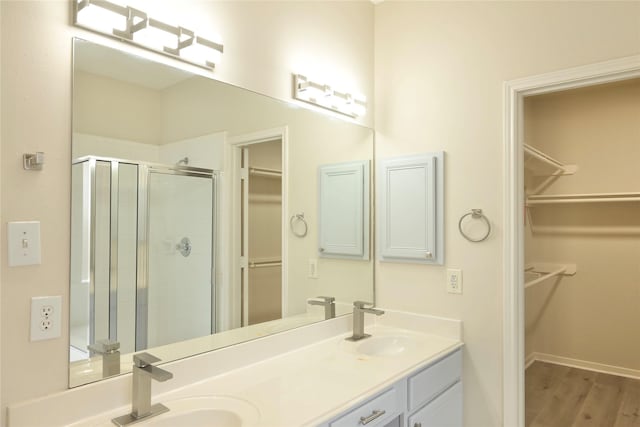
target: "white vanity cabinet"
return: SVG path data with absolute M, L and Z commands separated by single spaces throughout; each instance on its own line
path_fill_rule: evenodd
M 462 427 L 462 360 L 461 351 L 459 349 L 425 367 L 413 372 L 390 387 L 376 394 L 362 403 L 325 423 L 319 425 L 322 427 Z

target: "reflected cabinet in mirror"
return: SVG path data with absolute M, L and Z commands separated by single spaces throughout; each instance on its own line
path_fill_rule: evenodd
M 373 301 L 373 267 L 370 254 L 371 230 L 371 164 L 373 156 L 373 132 L 368 128 L 110 48 L 78 39 L 74 41 L 70 342 L 70 387 L 130 371 L 133 352 L 150 351 L 165 362 L 212 350 L 350 312 L 354 300 Z

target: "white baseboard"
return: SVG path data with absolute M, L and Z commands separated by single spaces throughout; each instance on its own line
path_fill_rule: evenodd
M 548 354 L 534 352 L 529 354 L 525 360 L 525 369 L 529 367 L 534 361 L 538 361 L 582 369 L 608 374 L 626 377 L 636 379 L 640 379 L 640 370 L 632 369 L 621 367 L 586 361 Z
M 536 357 L 538 353 L 532 352 L 525 358 L 525 370 L 529 368 L 536 360 L 539 360 Z

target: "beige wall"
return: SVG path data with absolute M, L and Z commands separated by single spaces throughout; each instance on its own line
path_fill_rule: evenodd
M 76 36 L 123 46 L 117 42 L 71 27 L 70 1 L 1 1 L 2 105 L 1 163 L 2 249 L 6 248 L 5 221 L 20 220 L 40 220 L 42 224 L 42 266 L 7 268 L 6 257 L 2 257 L 1 281 L 2 408 L 10 403 L 62 390 L 67 387 L 68 337 L 31 343 L 28 338 L 30 297 L 44 295 L 63 295 L 63 307 L 68 307 L 69 253 L 71 102 L 71 38 Z M 146 10 L 152 15 L 171 15 L 171 20 L 187 27 L 215 29 L 225 41 L 225 55 L 214 75 L 223 80 L 283 99 L 290 99 L 292 71 L 321 73 L 323 68 L 330 71 L 330 77 L 355 88 L 373 101 L 373 6 L 367 2 L 344 2 L 340 3 L 308 2 L 277 3 L 247 2 L 162 1 L 141 0 L 128 3 Z M 45 151 L 46 163 L 43 172 L 28 172 L 21 170 L 22 152 Z M 369 114 L 360 121 L 370 126 L 373 122 L 373 115 Z M 68 317 L 64 315 L 61 330 L 68 330 Z M 202 74 L 201 69 L 189 68 Z
M 158 145 L 163 142 L 162 137 L 161 115 L 163 106 L 162 91 L 146 88 L 139 85 L 124 82 L 80 71 L 74 74 L 74 104 L 73 131 L 81 133 Z
M 604 204 L 593 204 L 540 206 L 530 208 L 534 233 L 528 235 L 526 262 L 576 263 L 578 268 L 576 276 L 546 281 L 526 291 L 526 354 L 536 352 L 640 371 L 640 341 L 634 338 L 634 332 L 640 324 L 640 270 L 637 265 L 640 252 L 640 203 Z M 578 166 L 577 174 L 559 178 L 544 194 L 640 192 L 640 79 L 623 82 L 529 98 L 525 103 L 525 137 L 527 142 L 560 160 Z
M 376 270 L 378 301 L 381 306 L 462 319 L 464 324 L 465 425 L 488 427 L 501 425 L 502 403 L 502 213 L 504 175 L 503 164 L 503 81 L 640 53 L 640 2 L 403 2 L 387 1 L 375 8 L 376 158 L 445 149 L 446 153 L 445 192 L 445 263 L 444 267 L 379 263 Z M 489 241 L 478 244 L 469 243 L 457 233 L 457 219 L 472 208 L 483 208 L 495 229 Z M 464 279 L 464 295 L 447 294 L 445 290 L 445 267 L 461 268 Z

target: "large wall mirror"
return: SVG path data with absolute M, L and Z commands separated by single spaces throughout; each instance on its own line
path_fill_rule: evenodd
M 91 42 L 74 39 L 70 341 L 70 387 L 129 371 L 134 352 L 149 351 L 166 362 L 324 320 L 330 313 L 317 303 L 320 296 L 335 298 L 336 316 L 350 312 L 354 300 L 373 301 L 373 259 L 370 255 L 371 229 L 370 165 L 373 158 L 373 131 L 368 128 Z

